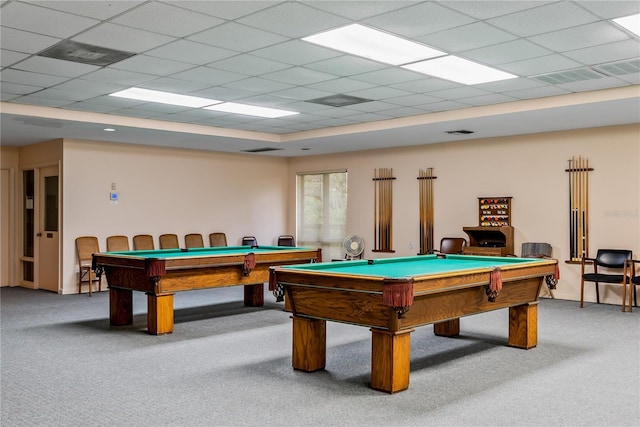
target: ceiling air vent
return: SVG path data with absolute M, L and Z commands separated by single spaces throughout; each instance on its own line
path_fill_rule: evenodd
M 259 148 L 246 150 L 242 150 L 243 152 L 252 153 L 258 153 L 274 151 L 282 150 L 282 148 L 278 148 L 262 147 L 264 148 Z
M 473 131 L 462 129 L 460 130 L 454 130 L 446 131 L 447 134 L 460 135 L 474 134 L 473 133 L 475 132 Z
M 609 76 L 595 70 L 588 68 L 580 68 L 582 69 L 577 69 L 560 72 L 546 74 L 534 76 L 530 78 L 550 84 L 563 84 L 581 81 L 598 79 Z
M 594 67 L 598 71 L 606 73 L 610 75 L 615 76 L 631 74 L 640 72 L 640 59 L 633 59 L 635 60 L 630 60 L 607 64 L 601 65 Z
M 305 101 L 307 102 L 330 106 L 335 107 L 340 107 L 368 102 L 372 100 L 342 94 L 338 94 L 314 99 Z
M 127 52 L 66 40 L 59 43 L 39 53 L 38 56 L 48 57 L 52 58 L 98 66 L 106 66 L 120 61 L 135 55 L 135 53 Z

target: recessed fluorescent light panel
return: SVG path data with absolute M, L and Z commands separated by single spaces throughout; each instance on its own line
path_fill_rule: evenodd
M 403 68 L 448 80 L 468 85 L 472 85 L 515 78 L 518 76 L 489 67 L 451 55 L 445 57 L 404 65 Z
M 222 101 L 186 95 L 182 95 L 166 92 L 137 88 L 130 88 L 122 91 L 110 94 L 112 96 L 138 100 L 152 102 L 188 107 L 199 108 L 222 102 Z
M 270 118 L 275 118 L 299 114 L 298 112 L 289 111 L 271 108 L 228 102 L 218 104 L 203 108 L 205 109 L 239 114 Z
M 302 40 L 341 51 L 392 65 L 399 65 L 444 55 L 444 52 L 383 32 L 357 24 L 353 24 L 304 38 Z
M 640 14 L 636 14 L 630 16 L 614 19 L 612 21 L 619 25 L 638 36 L 640 36 Z

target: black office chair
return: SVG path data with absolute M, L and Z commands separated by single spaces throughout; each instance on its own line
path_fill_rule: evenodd
M 618 284 L 623 286 L 624 292 L 626 292 L 626 284 L 630 279 L 626 277 L 627 271 L 627 262 L 632 259 L 632 251 L 619 249 L 599 249 L 595 258 L 584 257 L 582 260 L 581 275 L 581 291 L 580 308 L 583 308 L 584 296 L 584 282 L 595 282 L 597 303 L 600 303 L 598 283 Z M 593 273 L 588 273 L 584 272 L 586 265 L 593 265 Z M 622 311 L 625 312 L 624 300 L 623 296 L 623 302 Z M 602 272 L 602 268 L 607 269 L 605 274 Z M 601 269 L 600 273 L 598 270 L 599 266 Z
M 253 236 L 244 236 L 242 239 L 242 246 L 258 246 L 257 239 Z
M 278 246 L 287 246 L 294 247 L 295 245 L 295 240 L 293 236 L 291 235 L 280 235 L 278 238 Z

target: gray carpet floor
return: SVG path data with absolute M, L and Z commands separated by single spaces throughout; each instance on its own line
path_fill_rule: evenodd
M 409 390 L 391 395 L 368 388 L 371 350 L 370 331 L 366 328 L 329 322 L 327 326 L 327 369 L 313 374 L 291 369 L 291 319 L 267 292 L 263 308 L 249 308 L 242 305 L 242 287 L 179 293 L 175 298 L 175 331 L 171 335 L 153 336 L 145 332 L 146 296 L 134 293 L 134 325 L 123 327 L 109 326 L 108 293 L 64 296 L 19 288 L 1 288 L 0 346 L 1 426 L 612 426 L 640 426 L 640 310 L 622 314 L 619 306 L 588 304 L 581 310 L 577 302 L 543 299 L 539 308 L 538 347 L 528 351 L 507 347 L 508 310 L 502 310 L 461 319 L 460 338 L 435 337 L 431 325 L 416 329 L 411 336 L 411 373 Z

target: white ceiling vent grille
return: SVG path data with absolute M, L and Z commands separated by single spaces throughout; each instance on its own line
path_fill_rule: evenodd
M 601 65 L 593 68 L 602 72 L 615 76 L 631 74 L 640 72 L 640 59 L 634 59 L 630 60 L 607 64 Z
M 580 68 L 582 69 L 577 69 L 560 72 L 546 74 L 534 76 L 530 78 L 550 84 L 563 84 L 581 81 L 598 79 L 609 76 L 605 74 L 589 68 Z

